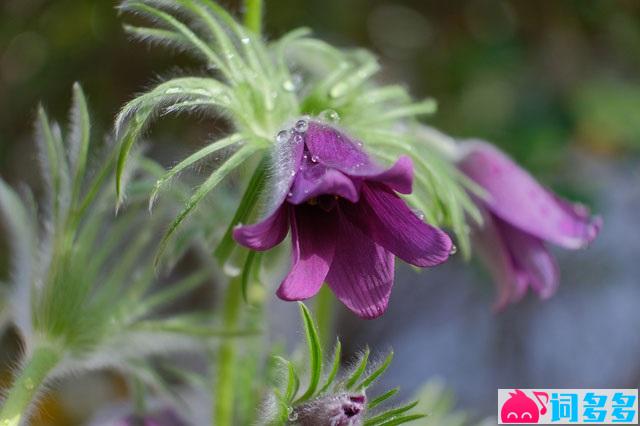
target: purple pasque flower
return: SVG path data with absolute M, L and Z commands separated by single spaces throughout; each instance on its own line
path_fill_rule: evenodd
M 548 242 L 569 249 L 577 249 L 585 247 L 597 236 L 602 222 L 599 217 L 592 217 L 585 206 L 571 203 L 560 198 L 542 186 L 527 172 L 505 154 L 492 145 L 481 141 L 472 141 L 465 144 L 458 168 L 486 192 L 486 197 L 478 202 L 484 218 L 483 226 L 474 228 L 474 242 L 478 247 L 479 254 L 483 257 L 499 287 L 499 294 L 494 308 L 503 309 L 507 304 L 519 301 L 530 286 L 543 300 L 552 297 L 559 283 L 558 265 L 544 243 Z
M 394 278 L 394 255 L 411 264 L 422 267 L 434 266 L 446 261 L 452 249 L 451 239 L 442 231 L 423 222 L 396 193 L 408 194 L 412 192 L 413 167 L 410 158 L 401 156 L 391 168 L 384 169 L 368 156 L 358 143 L 328 124 L 303 119 L 297 122 L 293 130 L 280 134 L 278 139 L 289 161 L 276 161 L 280 179 L 275 185 L 274 206 L 264 220 L 252 225 L 236 226 L 233 237 L 240 244 L 254 250 L 268 250 L 280 243 L 291 229 L 292 251 L 292 267 L 276 293 L 282 299 L 290 301 L 310 298 L 318 292 L 325 281 L 340 301 L 360 317 L 370 319 L 380 316 L 386 310 Z
M 366 396 L 361 393 L 354 394 L 342 393 L 337 395 L 328 395 L 324 396 L 295 408 L 291 414 L 289 419 L 290 423 L 300 426 L 361 426 L 364 422 L 364 414 L 366 406 Z

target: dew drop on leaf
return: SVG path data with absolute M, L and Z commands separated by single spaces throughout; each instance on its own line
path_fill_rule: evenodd
M 336 111 L 331 109 L 327 109 L 327 110 L 322 111 L 319 116 L 322 120 L 332 123 L 336 123 L 340 121 L 340 115 Z

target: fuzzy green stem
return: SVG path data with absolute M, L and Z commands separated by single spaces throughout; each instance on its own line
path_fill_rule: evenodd
M 59 353 L 48 347 L 39 347 L 34 350 L 33 354 L 24 367 L 15 381 L 9 392 L 8 396 L 0 410 L 0 425 L 5 426 L 18 426 L 21 422 L 45 379 L 52 369 L 57 365 L 61 358 Z
M 262 30 L 263 1 L 264 0 L 246 0 L 245 6 L 245 10 L 244 23 L 247 28 L 252 31 L 256 34 L 260 35 Z
M 214 409 L 213 424 L 217 426 L 233 426 L 234 399 L 235 393 L 234 387 L 236 363 L 235 364 L 236 352 L 236 339 L 227 339 L 221 343 L 218 353 L 217 361 L 218 365 L 214 391 Z M 223 329 L 230 330 L 236 329 L 237 327 L 242 299 L 241 283 L 239 277 L 230 281 L 224 301 L 223 314 Z
M 333 317 L 334 309 L 333 311 L 334 303 L 333 296 L 328 286 L 324 284 L 315 299 L 315 313 L 320 341 L 324 347 L 330 347 L 333 342 L 333 328 L 334 324 Z

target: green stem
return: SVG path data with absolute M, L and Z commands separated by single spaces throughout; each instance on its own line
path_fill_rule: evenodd
M 217 361 L 218 365 L 214 391 L 214 409 L 213 424 L 217 426 L 229 426 L 233 425 L 233 413 L 235 392 L 234 388 L 236 363 L 236 344 L 235 339 L 227 339 L 222 342 L 218 352 Z M 223 313 L 223 329 L 233 330 L 237 328 L 241 303 L 242 305 L 242 294 L 240 277 L 232 279 L 228 286 L 224 302 Z
M 315 313 L 320 341 L 323 347 L 330 347 L 333 343 L 334 334 L 333 329 L 334 324 L 333 317 L 334 310 L 333 309 L 334 303 L 333 296 L 328 286 L 324 284 L 315 299 Z
M 51 370 L 57 365 L 61 358 L 59 353 L 48 347 L 43 346 L 35 349 L 32 355 L 18 376 L 9 392 L 8 396 L 0 410 L 0 425 L 5 426 L 18 426 L 21 422 L 29 407 L 33 401 L 42 384 Z
M 247 28 L 260 36 L 262 29 L 263 1 L 264 0 L 246 0 L 245 6 L 245 10 L 244 23 Z

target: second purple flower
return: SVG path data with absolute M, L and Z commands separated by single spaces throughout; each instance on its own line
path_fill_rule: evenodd
M 255 224 L 236 226 L 233 237 L 241 245 L 259 251 L 271 249 L 282 241 L 291 228 L 292 252 L 292 267 L 276 293 L 283 300 L 303 300 L 314 296 L 325 281 L 341 302 L 361 318 L 376 318 L 386 311 L 394 278 L 394 256 L 416 266 L 427 267 L 438 265 L 446 260 L 452 251 L 452 242 L 448 235 L 439 229 L 423 222 L 396 193 L 408 194 L 412 192 L 413 166 L 410 158 L 402 156 L 391 168 L 384 169 L 369 157 L 358 142 L 331 126 L 317 121 L 299 120 L 293 130 L 278 136 L 290 151 L 289 169 L 280 175 L 287 177 L 281 193 L 275 195 L 275 206 L 265 219 Z

